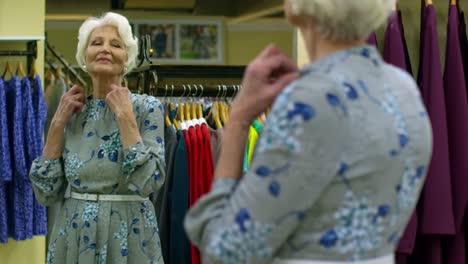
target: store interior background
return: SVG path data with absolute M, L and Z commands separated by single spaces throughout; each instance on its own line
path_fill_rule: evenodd
M 0 0 L 0 50 L 25 50 L 26 41 L 4 41 L 5 38 L 16 37 L 40 37 L 47 36 L 48 41 L 67 61 L 76 67 L 75 56 L 78 28 L 87 16 L 100 16 L 107 11 L 118 12 L 128 17 L 131 22 L 139 20 L 190 21 L 196 22 L 216 21 L 222 23 L 223 65 L 247 65 L 268 43 L 274 43 L 301 65 L 308 61 L 299 35 L 286 23 L 282 12 L 283 0 L 78 0 Z M 0 245 L 0 259 L 2 264 L 45 263 L 45 237 L 37 237 L 29 241 L 16 242 L 11 239 L 9 243 Z M 401 0 L 398 7 L 403 14 L 405 33 L 414 73 L 417 73 L 419 48 L 420 16 L 420 0 Z M 437 12 L 441 57 L 444 62 L 445 40 L 449 0 L 434 0 Z M 38 56 L 35 62 L 38 72 L 43 78 L 44 68 L 44 40 L 38 42 Z M 0 57 L 0 73 L 2 72 L 7 61 L 16 65 L 20 61 L 25 65 L 26 59 L 18 57 Z M 384 27 L 378 32 L 379 48 L 383 48 Z M 460 10 L 468 10 L 468 1 L 460 1 Z

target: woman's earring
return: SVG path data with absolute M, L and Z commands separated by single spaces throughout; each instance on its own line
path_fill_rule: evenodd
M 84 72 L 87 72 L 87 68 L 86 65 L 83 65 L 82 67 Z
M 124 73 L 127 73 L 128 67 L 126 66 L 125 65 L 123 69 Z

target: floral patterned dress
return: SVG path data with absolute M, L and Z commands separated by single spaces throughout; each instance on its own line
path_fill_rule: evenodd
M 37 199 L 44 205 L 51 204 L 62 197 L 68 183 L 70 183 L 73 192 L 97 194 L 139 195 L 145 197 L 158 190 L 164 184 L 164 128 L 162 106 L 158 100 L 151 96 L 131 94 L 134 111 L 143 141 L 127 148 L 123 148 L 117 122 L 113 113 L 103 100 L 89 99 L 80 114 L 73 118 L 65 130 L 64 150 L 61 159 L 49 160 L 41 156 L 33 162 L 30 175 Z M 126 201 L 88 201 L 73 199 L 67 199 L 62 207 L 60 215 L 53 229 L 48 248 L 47 263 L 163 263 L 155 213 L 151 201 L 130 202 Z
M 218 179 L 214 184 L 210 193 L 198 201 L 190 210 L 185 220 L 185 227 L 190 239 L 200 248 L 205 263 L 251 264 L 256 263 L 271 263 L 276 260 L 347 261 L 358 263 L 363 260 L 392 255 L 394 250 L 417 201 L 425 176 L 431 153 L 431 127 L 417 87 L 413 79 L 407 73 L 385 63 L 375 48 L 366 46 L 338 51 L 302 69 L 300 78 L 284 90 L 276 100 L 258 142 L 251 166 L 248 171 L 240 180 Z

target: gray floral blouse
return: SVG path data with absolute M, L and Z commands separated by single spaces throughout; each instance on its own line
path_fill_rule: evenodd
M 413 79 L 406 73 L 385 63 L 375 48 L 365 46 L 336 52 L 304 68 L 300 78 L 282 92 L 275 102 L 260 139 L 249 171 L 238 181 L 226 179 L 216 180 L 210 193 L 199 200 L 189 212 L 185 220 L 185 226 L 190 239 L 200 248 L 205 263 L 270 263 L 277 259 L 287 259 L 329 261 L 358 261 L 392 254 L 417 201 L 425 176 L 432 149 L 432 136 L 430 124 L 417 87 Z
M 115 115 L 103 100 L 89 99 L 80 114 L 74 117 L 65 130 L 64 150 L 61 159 L 51 160 L 40 157 L 33 162 L 30 172 L 30 176 L 37 199 L 44 205 L 48 205 L 62 198 L 68 182 L 73 192 L 97 194 L 136 194 L 145 197 L 158 190 L 164 184 L 164 126 L 161 102 L 151 96 L 130 94 L 142 141 L 128 148 L 123 148 Z M 158 228 L 153 205 L 149 200 L 141 202 L 89 201 L 66 199 L 51 235 L 47 255 L 47 263 L 163 263 L 158 233 Z

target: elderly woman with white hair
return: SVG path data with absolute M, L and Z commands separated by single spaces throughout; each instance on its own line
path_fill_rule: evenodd
M 158 191 L 164 181 L 164 127 L 161 103 L 153 97 L 143 95 L 131 94 L 127 88 L 121 87 L 123 76 L 134 68 L 138 51 L 137 39 L 133 37 L 130 25 L 127 19 L 119 14 L 108 13 L 100 18 L 90 18 L 83 23 L 79 31 L 76 58 L 79 64 L 92 78 L 92 95 L 87 97 L 84 88 L 77 85 L 73 86 L 62 98 L 52 121 L 42 156 L 33 162 L 30 172 L 30 176 L 37 199 L 44 205 L 49 205 L 62 198 L 68 183 L 71 188 L 71 198 L 65 201 L 50 237 L 46 263 L 163 263 L 154 208 L 148 197 L 151 193 Z
M 257 263 L 295 264 L 334 263 L 394 264 L 393 252 L 418 199 L 425 177 L 432 150 L 432 133 L 430 123 L 414 80 L 406 73 L 385 63 L 375 48 L 363 44 L 368 35 L 386 21 L 396 0 L 285 0 L 285 13 L 290 23 L 298 28 L 303 35 L 310 63 L 299 70 L 283 53 L 273 46 L 267 47 L 248 67 L 243 80 L 243 87 L 234 101 L 227 124 L 211 192 L 199 200 L 189 212 L 185 220 L 185 227 L 189 237 L 200 250 L 204 263 L 252 264 Z M 271 111 L 258 143 L 249 171 L 242 176 L 242 163 L 243 151 L 251 122 L 271 105 Z

